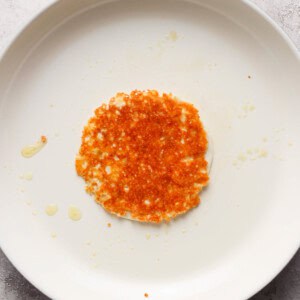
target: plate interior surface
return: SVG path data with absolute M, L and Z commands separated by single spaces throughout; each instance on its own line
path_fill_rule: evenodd
M 55 299 L 141 299 L 147 292 L 152 299 L 226 299 L 239 299 L 248 297 L 274 276 L 288 260 L 299 245 L 298 191 L 299 157 L 299 61 L 287 43 L 271 25 L 243 2 L 229 1 L 153 1 L 58 1 L 28 27 L 14 43 L 4 58 L 0 72 L 2 94 L 0 123 L 1 161 L 0 177 L 1 183 L 0 238 L 3 249 L 20 271 L 40 289 Z M 106 213 L 84 190 L 84 183 L 75 173 L 74 160 L 79 148 L 82 128 L 95 109 L 118 92 L 129 92 L 135 89 L 156 89 L 161 92 L 170 92 L 183 100 L 194 104 L 214 145 L 214 160 L 209 187 L 201 193 L 201 204 L 190 212 L 168 224 L 150 225 L 117 218 Z M 48 144 L 32 159 L 24 159 L 19 152 L 26 145 L 34 143 L 42 135 L 48 136 Z M 77 222 L 68 219 L 68 208 L 72 204 L 82 210 L 83 218 Z M 46 205 L 56 203 L 60 209 L 54 217 L 48 217 L 44 212 Z M 34 174 L 30 182 L 19 177 L 28 171 Z

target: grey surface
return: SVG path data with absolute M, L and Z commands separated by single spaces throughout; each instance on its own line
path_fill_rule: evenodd
M 22 26 L 34 15 L 54 0 L 0 0 L 0 55 Z M 251 300 L 300 300 L 300 249 L 291 261 L 277 277 L 261 291 L 251 298 Z M 26 280 L 14 267 L 0 249 L 0 300 L 44 300 L 49 299 L 41 293 Z M 300 51 L 300 0 L 251 0 L 258 6 L 268 14 L 272 19 L 276 21 L 292 40 Z

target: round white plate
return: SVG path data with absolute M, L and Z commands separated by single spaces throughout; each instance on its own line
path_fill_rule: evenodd
M 57 2 L 42 13 L 25 28 L 5 54 L 0 67 L 0 92 L 1 100 L 0 133 L 1 179 L 0 238 L 1 246 L 13 263 L 35 286 L 54 299 L 144 299 L 144 293 L 149 293 L 149 299 L 245 299 L 260 289 L 278 273 L 297 250 L 300 238 L 299 231 L 300 109 L 300 62 L 295 50 L 274 24 L 247 2 L 231 0 L 154 1 L 126 0 L 122 1 L 68 0 Z M 202 202 L 200 206 L 169 224 L 149 225 L 117 218 L 106 213 L 84 192 L 84 182 L 75 174 L 74 159 L 80 145 L 81 130 L 95 108 L 119 91 L 129 92 L 134 89 L 154 89 L 172 93 L 196 106 L 214 145 L 214 162 L 211 172 L 211 185 L 201 194 Z M 32 159 L 24 159 L 20 153 L 21 148 L 36 141 L 42 134 L 48 136 L 48 145 Z M 76 223 L 67 217 L 69 204 L 81 208 L 84 217 Z M 48 203 L 57 203 L 59 208 L 58 214 L 50 218 L 43 212 Z M 33 172 L 33 180 L 28 181 L 19 178 L 26 172 Z

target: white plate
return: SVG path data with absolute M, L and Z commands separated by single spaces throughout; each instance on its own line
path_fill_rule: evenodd
M 1 150 L 1 183 L 0 236 L 1 246 L 13 263 L 29 280 L 46 294 L 55 299 L 143 299 L 146 292 L 150 299 L 245 299 L 260 289 L 278 273 L 299 247 L 300 210 L 299 193 L 300 79 L 299 58 L 290 43 L 271 21 L 244 1 L 201 0 L 197 1 L 123 1 L 69 0 L 57 2 L 32 21 L 13 43 L 4 56 L 0 72 L 1 114 L 0 124 Z M 172 93 L 198 107 L 205 126 L 214 143 L 215 154 L 210 186 L 202 195 L 202 205 L 173 222 L 159 226 L 142 224 L 114 217 L 106 213 L 85 193 L 83 181 L 75 175 L 74 158 L 80 144 L 81 129 L 96 107 L 119 91 L 149 88 Z M 25 159 L 20 154 L 20 148 L 37 140 L 41 134 L 47 135 L 49 141 L 46 147 L 32 159 Z M 67 209 L 71 204 L 79 207 L 83 213 L 82 221 L 74 222 L 67 218 Z M 59 211 L 55 217 L 47 217 L 43 210 L 48 203 L 58 203 Z M 263 157 L 251 160 L 247 150 L 257 149 Z M 33 172 L 33 181 L 27 181 L 18 177 L 26 172 Z M 31 206 L 26 205 L 27 200 L 33 201 Z M 53 232 L 57 237 L 51 238 Z

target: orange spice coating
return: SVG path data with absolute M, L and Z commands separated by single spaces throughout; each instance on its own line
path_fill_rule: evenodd
M 44 144 L 47 143 L 47 137 L 43 135 L 41 137 L 42 144 L 43 142 Z
M 111 213 L 143 222 L 151 222 L 158 223 L 164 220 L 168 221 L 198 205 L 200 201 L 199 194 L 203 187 L 208 184 L 207 163 L 205 159 L 205 155 L 207 148 L 207 138 L 196 109 L 190 104 L 178 100 L 170 94 L 159 95 L 158 91 L 150 90 L 145 92 L 141 91 L 134 91 L 129 94 L 120 93 L 110 100 L 109 105 L 104 104 L 95 110 L 95 114 L 84 128 L 82 138 L 82 143 L 76 161 L 77 174 L 84 178 L 87 184 L 86 191 L 95 196 L 95 200 Z

